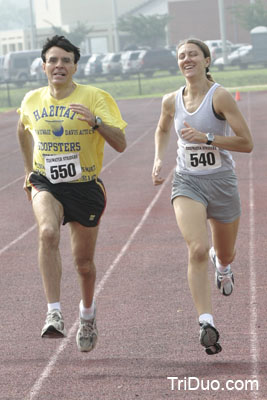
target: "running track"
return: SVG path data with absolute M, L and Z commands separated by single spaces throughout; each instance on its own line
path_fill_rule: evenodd
M 0 184 L 0 266 L 1 270 L 0 287 L 0 400 L 136 400 L 193 399 L 267 399 L 267 320 L 266 315 L 267 297 L 266 244 L 267 222 L 267 182 L 266 165 L 267 143 L 267 92 L 242 93 L 239 105 L 247 120 L 256 142 L 253 154 L 235 154 L 243 211 L 237 246 L 237 258 L 233 265 L 236 283 L 235 291 L 230 298 L 223 298 L 213 285 L 213 300 L 216 325 L 221 335 L 222 353 L 213 357 L 207 356 L 198 342 L 198 325 L 186 279 L 187 250 L 176 225 L 169 198 L 172 172 L 175 160 L 175 137 L 173 133 L 164 168 L 165 185 L 156 188 L 152 186 L 151 175 L 154 147 L 154 132 L 160 111 L 161 99 L 151 99 L 120 101 L 119 105 L 124 118 L 129 124 L 127 131 L 128 149 L 121 155 L 107 146 L 102 176 L 108 193 L 108 206 L 102 220 L 96 254 L 97 272 L 97 296 L 99 339 L 96 349 L 87 355 L 76 350 L 75 335 L 77 329 L 78 305 L 80 299 L 77 280 L 70 253 L 68 227 L 62 228 L 61 250 L 63 259 L 62 304 L 68 336 L 65 340 L 41 340 L 40 333 L 47 311 L 37 264 L 37 232 L 30 204 L 23 192 L 23 166 L 15 134 L 17 119 L 16 112 L 0 114 L 0 165 L 1 169 Z M 258 390 L 252 390 L 248 381 L 254 379 L 258 381 Z M 213 283 L 213 271 L 210 265 L 210 275 Z

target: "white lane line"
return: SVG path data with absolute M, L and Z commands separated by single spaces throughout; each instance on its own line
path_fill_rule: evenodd
M 17 243 L 27 235 L 34 230 L 37 226 L 38 225 L 34 224 L 27 230 L 22 233 L 22 234 L 12 241 L 7 245 L 1 249 L 0 250 L 0 256 L 7 250 L 11 247 Z
M 150 213 L 152 209 L 158 200 L 167 184 L 172 176 L 173 172 L 172 170 L 165 181 L 162 185 L 157 193 L 145 211 L 140 221 L 131 234 L 129 238 L 126 243 L 120 251 L 115 259 L 109 267 L 101 280 L 97 286 L 95 292 L 96 299 L 100 293 L 104 288 L 105 284 L 111 275 L 113 271 L 123 256 L 124 256 L 135 237 L 140 230 L 144 224 Z M 29 395 L 25 397 L 25 400 L 34 400 L 39 393 L 46 378 L 51 374 L 54 367 L 60 354 L 64 351 L 71 339 L 74 335 L 78 327 L 79 320 L 77 319 L 69 331 L 67 338 L 63 339 L 61 343 L 51 358 L 41 374 L 34 384 L 30 391 Z
M 15 183 L 16 183 L 21 180 L 25 178 L 25 175 L 22 176 L 18 178 L 17 178 L 9 183 L 5 185 L 0 188 L 0 192 L 6 189 Z
M 258 366 L 259 358 L 259 346 L 257 332 L 257 292 L 256 288 L 257 282 L 256 271 L 254 267 L 256 258 L 255 247 L 255 214 L 254 201 L 255 197 L 254 186 L 253 157 L 251 152 L 249 158 L 249 228 L 249 275 L 250 303 L 250 356 L 252 361 L 251 372 L 253 380 L 257 381 L 259 384 L 259 370 Z M 251 115 L 250 92 L 248 92 L 247 112 L 248 114 L 248 124 L 251 130 Z M 251 393 L 251 397 L 254 399 L 259 398 L 260 394 L 260 390 L 253 390 Z

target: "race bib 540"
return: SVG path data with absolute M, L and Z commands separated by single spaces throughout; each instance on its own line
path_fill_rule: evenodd
M 185 154 L 185 161 L 187 169 L 191 171 L 200 171 L 214 169 L 221 167 L 221 159 L 219 151 L 217 147 L 210 145 L 206 145 L 186 144 L 184 148 Z

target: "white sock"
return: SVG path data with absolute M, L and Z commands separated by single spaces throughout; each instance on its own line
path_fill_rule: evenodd
M 61 311 L 61 307 L 60 302 L 56 302 L 54 303 L 49 303 L 47 304 L 48 308 L 48 311 L 52 311 L 52 310 L 56 309 Z
M 213 316 L 212 315 L 208 313 L 204 313 L 199 316 L 199 323 L 207 322 L 214 327 L 215 327 L 213 319 Z
M 216 257 L 216 266 L 219 272 L 224 273 L 225 273 L 229 272 L 231 267 L 229 263 L 227 266 L 223 266 L 218 260 L 217 255 Z
M 94 317 L 95 309 L 95 305 L 94 298 L 92 304 L 90 308 L 85 308 L 83 304 L 83 302 L 81 299 L 79 306 L 80 314 L 81 318 L 82 318 L 86 320 L 92 319 Z

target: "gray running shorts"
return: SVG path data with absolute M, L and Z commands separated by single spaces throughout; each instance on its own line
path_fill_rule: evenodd
M 213 218 L 224 223 L 230 223 L 237 219 L 241 214 L 241 209 L 240 198 L 238 188 L 237 178 L 234 172 L 230 171 L 219 172 L 214 174 L 197 176 L 188 174 L 182 174 L 175 171 L 172 186 L 171 202 L 178 196 L 185 196 L 202 203 L 207 208 L 207 218 Z

